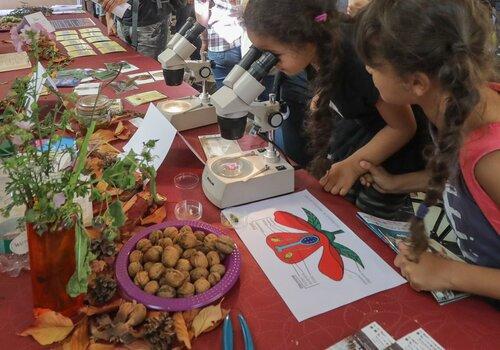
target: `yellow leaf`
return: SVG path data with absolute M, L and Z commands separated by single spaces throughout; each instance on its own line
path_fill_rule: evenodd
M 35 324 L 20 334 L 22 336 L 27 336 L 31 335 L 40 345 L 47 345 L 64 340 L 71 332 L 74 327 L 73 322 L 68 318 L 51 310 L 45 309 L 35 309 Z
M 63 345 L 63 350 L 86 350 L 89 345 L 90 341 L 89 332 L 88 318 L 84 317 L 80 322 L 75 330 L 72 335 L 71 339 Z
M 124 130 L 125 129 L 123 123 L 120 121 L 117 126 L 114 132 L 114 135 L 117 136 L 121 134 Z
M 173 315 L 173 322 L 175 331 L 177 338 L 180 342 L 184 343 L 187 348 L 191 350 L 191 343 L 188 330 L 184 319 L 182 313 L 178 312 Z
M 221 307 L 222 300 L 219 304 L 206 307 L 202 309 L 194 319 L 192 323 L 192 329 L 193 327 L 195 337 L 197 337 L 201 334 L 205 332 L 209 331 L 213 329 L 221 322 L 224 316 L 223 309 L 222 311 Z
M 113 350 L 115 349 L 115 345 L 111 344 L 95 343 L 91 343 L 88 348 L 87 350 Z
M 105 192 L 108 187 L 108 183 L 106 181 L 102 180 L 97 183 L 96 188 L 101 194 Z

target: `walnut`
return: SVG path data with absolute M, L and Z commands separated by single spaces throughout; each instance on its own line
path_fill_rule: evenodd
M 168 227 L 164 229 L 163 233 L 163 237 L 167 237 L 172 239 L 173 240 L 179 233 L 178 229 L 175 227 Z
M 185 250 L 182 255 L 182 257 L 186 259 L 190 259 L 192 255 L 196 252 L 196 249 L 192 248 Z
M 147 271 L 141 271 L 136 274 L 134 279 L 134 283 L 142 288 L 149 282 L 149 278 L 148 273 Z
M 221 279 L 221 275 L 219 273 L 215 272 L 211 272 L 208 277 L 208 280 L 211 286 L 213 286 L 217 284 Z
M 200 245 L 202 246 L 197 247 L 197 250 L 205 254 L 205 255 L 209 253 L 212 250 L 205 245 Z
M 154 281 L 149 281 L 144 287 L 144 292 L 145 292 L 152 295 L 156 294 L 159 289 L 159 285 L 158 282 L 153 280 Z
M 149 240 L 150 240 L 152 244 L 157 244 L 158 240 L 162 238 L 163 234 L 160 230 L 154 230 L 149 236 Z
M 157 246 L 156 246 L 149 248 L 144 255 L 144 256 L 143 260 L 146 262 L 158 262 L 160 261 L 162 256 L 162 252 L 157 249 Z
M 187 233 L 180 235 L 179 242 L 178 242 L 181 247 L 185 249 L 193 248 L 200 244 L 195 235 L 191 233 Z
M 167 284 L 171 286 L 172 287 L 176 288 L 182 285 L 185 279 L 185 275 L 181 272 L 177 270 L 170 268 L 165 271 L 165 278 L 167 282 Z
M 211 233 L 206 235 L 203 242 L 204 242 L 204 246 L 205 246 L 211 250 L 215 250 L 215 242 L 217 241 L 217 237 L 215 234 Z
M 198 251 L 191 256 L 190 261 L 192 266 L 196 268 L 197 267 L 207 268 L 208 266 L 208 262 L 207 258 L 204 253 Z
M 228 236 L 221 236 L 219 237 L 218 237 L 215 243 L 215 246 L 217 250 L 225 254 L 230 254 L 233 252 L 234 248 L 234 241 Z
M 218 253 L 219 252 L 213 251 L 209 251 L 206 256 L 208 261 L 209 266 L 220 264 L 220 257 Z
M 144 253 L 152 247 L 152 244 L 150 240 L 146 238 L 142 238 L 144 239 L 140 239 L 137 243 L 136 248 Z
M 193 296 L 195 292 L 195 288 L 193 284 L 189 282 L 184 282 L 182 286 L 177 289 L 177 292 L 179 296 L 184 297 Z
M 200 240 L 198 241 L 203 242 L 206 235 L 205 232 L 198 230 L 194 232 L 195 237 L 196 235 L 197 240 Z
M 168 246 L 173 246 L 173 242 L 172 239 L 167 237 L 168 238 L 162 238 L 156 243 L 164 249 Z
M 185 282 L 190 282 L 191 278 L 190 273 L 191 272 L 187 271 L 184 270 L 180 272 L 183 274 Z
M 137 262 L 141 263 L 142 261 L 143 256 L 143 252 L 139 250 L 135 250 L 131 252 L 129 256 L 129 261 L 132 262 Z
M 162 256 L 162 261 L 165 266 L 170 267 L 174 267 L 179 259 L 180 255 L 179 251 L 174 247 L 173 246 L 169 246 L 165 248 L 165 249 Z
M 160 286 L 156 294 L 157 296 L 161 297 L 170 298 L 174 298 L 176 295 L 176 289 L 166 284 Z
M 211 285 L 210 284 L 206 278 L 200 278 L 194 282 L 194 286 L 197 294 L 200 294 L 210 289 Z
M 148 269 L 149 278 L 153 280 L 157 280 L 160 279 L 163 274 L 165 270 L 165 268 L 162 263 L 161 263 L 157 262 L 159 263 L 155 263 Z
M 179 231 L 180 236 L 181 235 L 187 233 L 193 233 L 193 231 L 191 227 L 187 225 L 183 226 Z
M 209 271 L 205 268 L 197 267 L 199 268 L 194 268 L 194 269 L 190 271 L 191 280 L 194 281 L 198 280 L 200 278 L 207 278 L 209 274 Z
M 173 247 L 178 250 L 179 254 L 180 257 L 183 254 L 184 250 L 179 244 L 174 244 Z
M 139 263 L 141 262 L 133 261 L 135 262 L 131 262 L 128 267 L 128 273 L 131 278 L 134 278 L 138 272 L 142 271 L 143 270 L 143 266 Z
M 176 265 L 175 268 L 176 269 L 180 271 L 190 271 L 192 268 L 191 264 L 189 261 L 189 260 L 181 258 L 181 259 L 178 260 Z
M 149 270 L 154 263 L 155 262 L 148 262 L 144 264 L 144 269 L 145 271 L 149 271 Z
M 216 272 L 220 274 L 222 276 L 224 275 L 226 270 L 225 266 L 221 264 L 216 264 L 218 265 L 215 265 L 210 268 L 210 272 Z

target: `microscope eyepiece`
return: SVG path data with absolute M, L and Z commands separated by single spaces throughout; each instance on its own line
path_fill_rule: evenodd
M 270 52 L 264 52 L 259 59 L 254 62 L 247 71 L 251 75 L 258 81 L 261 81 L 277 63 L 279 59 L 275 55 Z
M 206 29 L 204 26 L 197 22 L 185 33 L 187 34 L 184 35 L 186 39 L 187 40 L 191 43 L 195 42 L 196 38 Z
M 177 33 L 183 36 L 185 35 L 188 30 L 192 27 L 195 22 L 195 20 L 193 17 L 189 17 L 186 21 L 185 23 L 180 29 Z

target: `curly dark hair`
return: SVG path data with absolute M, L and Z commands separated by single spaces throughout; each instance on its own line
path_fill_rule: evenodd
M 318 97 L 316 110 L 312 111 L 306 120 L 306 133 L 309 138 L 309 145 L 308 150 L 313 157 L 309 167 L 314 176 L 318 177 L 323 175 L 329 165 L 327 158 L 328 147 L 333 128 L 332 112 L 329 106 L 333 90 L 337 81 L 336 76 L 342 56 L 342 52 L 340 44 L 340 23 L 350 21 L 347 17 L 336 10 L 337 0 L 249 0 L 243 16 L 245 25 L 248 30 L 260 36 L 271 37 L 283 44 L 298 48 L 307 43 L 312 43 L 316 46 L 318 61 L 317 73 L 313 83 L 314 91 Z M 323 13 L 327 15 L 326 21 L 322 22 L 315 21 L 315 17 Z
M 463 124 L 480 101 L 479 87 L 486 81 L 492 71 L 494 55 L 493 25 L 488 8 L 478 0 L 378 0 L 372 2 L 358 14 L 356 33 L 356 45 L 358 53 L 367 65 L 374 67 L 383 62 L 388 62 L 401 77 L 416 72 L 422 72 L 439 82 L 442 89 L 449 95 L 443 117 L 443 126 L 439 130 L 428 165 L 431 175 L 424 203 L 428 206 L 435 205 L 441 198 L 447 180 L 458 175 L 458 155 L 462 139 Z M 422 218 L 413 217 L 411 224 L 413 253 L 416 259 L 427 247 L 427 238 Z

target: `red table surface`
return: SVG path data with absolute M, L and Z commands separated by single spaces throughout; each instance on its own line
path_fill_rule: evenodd
M 393 337 L 398 338 L 421 326 L 447 349 L 498 349 L 500 345 L 500 313 L 482 299 L 473 297 L 444 306 L 439 306 L 429 293 L 416 293 L 407 284 L 368 297 L 299 323 L 295 318 L 237 235 L 234 230 L 223 229 L 234 239 L 242 253 L 243 265 L 239 281 L 225 297 L 224 307 L 231 308 L 235 333 L 235 349 L 243 349 L 242 333 L 235 316 L 241 312 L 247 320 L 257 349 L 323 349 L 358 330 L 372 321 L 378 321 Z M 30 338 L 15 335 L 33 323 L 30 280 L 28 272 L 23 272 L 19 278 L 11 278 L 0 274 L 0 349 L 36 349 L 41 347 Z M 200 186 L 191 191 L 181 193 L 173 184 L 173 177 L 180 172 L 193 172 L 201 176 L 203 166 L 180 138 L 176 137 L 168 156 L 158 172 L 158 191 L 168 197 L 168 219 L 174 219 L 173 208 L 176 202 L 187 197 L 199 200 L 203 205 L 203 220 L 220 227 L 220 211 L 205 198 Z M 324 192 L 314 178 L 304 171 L 297 171 L 296 176 L 296 191 L 307 189 L 334 213 L 389 264 L 393 266 L 394 253 L 356 218 L 356 208 L 341 198 L 332 196 Z M 195 92 L 187 86 L 168 88 L 161 82 L 141 86 L 135 93 L 155 88 L 174 98 Z M 221 348 L 221 330 L 219 329 L 202 336 L 194 342 L 194 349 L 212 349 Z M 131 52 L 119 57 L 140 67 L 141 71 L 160 69 L 157 62 Z M 73 66 L 98 68 L 115 56 L 112 54 L 74 60 Z M 197 141 L 197 136 L 217 132 L 215 125 L 182 133 L 200 154 L 202 149 Z M 0 82 L 29 72 L 25 70 L 0 74 Z M 256 140 L 245 138 L 240 144 L 244 150 Z M 0 43 L 0 53 L 13 51 L 8 49 Z M 0 96 L 4 95 L 7 85 L 0 85 Z M 145 105 L 137 109 L 144 111 Z

